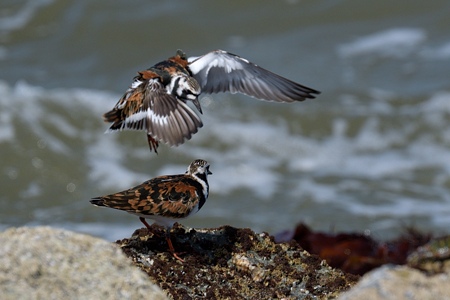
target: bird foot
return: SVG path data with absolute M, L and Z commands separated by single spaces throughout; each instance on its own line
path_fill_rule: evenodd
M 173 256 L 175 258 L 181 262 L 185 262 L 184 261 L 183 259 L 179 257 L 179 254 L 183 254 L 187 252 L 180 252 L 176 253 L 171 240 L 169 235 L 166 236 L 166 240 L 167 242 L 169 247 L 169 251 Z
M 154 139 L 154 138 L 149 135 L 147 135 L 148 142 L 149 148 L 151 152 L 153 151 L 157 154 L 158 154 L 157 149 L 159 145 L 159 142 Z

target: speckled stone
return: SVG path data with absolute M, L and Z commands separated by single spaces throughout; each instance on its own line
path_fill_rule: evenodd
M 368 300 L 382 300 L 386 299 L 407 300 L 427 300 L 450 299 L 450 277 L 448 273 L 442 273 L 430 276 L 418 270 L 405 266 L 400 266 L 386 265 L 370 272 L 363 276 L 360 282 L 349 291 L 342 294 L 338 299 L 341 300 L 357 300 L 361 299 Z
M 150 281 L 147 275 L 133 266 L 118 247 L 106 241 L 86 235 L 48 227 L 36 227 L 32 228 L 23 227 L 19 228 L 12 228 L 0 233 L 0 299 L 153 299 L 162 300 L 168 297 L 154 284 Z
M 425 272 L 430 275 L 440 273 L 445 273 L 450 274 L 450 236 L 443 236 L 445 237 L 436 238 L 432 240 L 426 244 L 418 248 L 412 253 L 409 256 L 407 260 L 408 266 L 421 270 Z

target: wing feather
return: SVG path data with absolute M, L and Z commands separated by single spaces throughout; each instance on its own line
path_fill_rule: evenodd
M 313 98 L 321 92 L 297 83 L 271 72 L 245 59 L 222 50 L 217 50 L 208 53 L 204 56 L 189 58 L 189 68 L 195 78 L 201 86 L 202 92 L 209 93 L 229 92 L 234 93 L 241 93 L 256 98 L 270 101 L 285 102 L 303 101 L 308 98 Z
M 203 126 L 202 122 L 198 115 L 183 101 L 168 93 L 162 84 L 156 79 L 136 81 L 135 82 L 112 110 L 104 115 L 105 120 L 109 122 L 113 122 L 109 130 L 111 131 L 128 129 L 131 130 L 146 130 L 148 135 L 155 139 L 172 146 L 178 145 L 191 138 L 193 134 L 197 132 L 199 128 Z

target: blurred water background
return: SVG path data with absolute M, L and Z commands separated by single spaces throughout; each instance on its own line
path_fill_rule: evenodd
M 370 232 L 379 240 L 398 236 L 407 226 L 447 234 L 450 223 L 450 4 L 447 0 L 418 1 L 297 0 L 279 1 L 172 1 L 4 0 L 0 5 L 0 229 L 15 226 L 51 225 L 100 236 L 111 240 L 126 237 L 142 226 L 137 217 L 118 211 L 93 207 L 88 201 L 92 197 L 119 191 L 158 175 L 182 173 L 193 159 L 202 158 L 211 163 L 210 198 L 198 214 L 182 223 L 194 227 L 214 227 L 227 224 L 273 234 L 303 222 L 319 230 Z M 159 155 L 150 154 L 144 132 L 104 134 L 108 126 L 100 116 L 114 106 L 137 72 L 173 55 L 179 47 L 192 57 L 217 49 L 228 50 L 283 76 L 323 92 L 317 99 L 286 105 L 258 101 L 241 95 L 221 94 L 202 97 L 204 127 L 189 141 L 177 148 L 160 147 Z

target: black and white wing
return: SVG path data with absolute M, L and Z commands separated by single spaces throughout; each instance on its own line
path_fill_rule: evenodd
M 113 123 L 109 130 L 113 131 L 126 129 L 137 130 L 146 130 L 148 135 L 157 140 L 172 146 L 176 146 L 183 143 L 185 139 L 190 139 L 192 135 L 198 131 L 198 128 L 203 126 L 202 121 L 194 111 L 183 101 L 168 93 L 161 83 L 155 79 L 149 79 L 137 78 L 132 86 L 112 110 L 108 112 L 104 115 L 105 121 Z
M 269 71 L 245 59 L 222 50 L 216 50 L 199 57 L 192 57 L 188 59 L 189 64 L 188 67 L 191 72 L 200 85 L 203 93 L 217 93 L 222 92 L 241 93 L 256 98 L 270 101 L 285 102 L 303 101 L 308 98 L 313 98 L 321 92 L 292 81 Z

